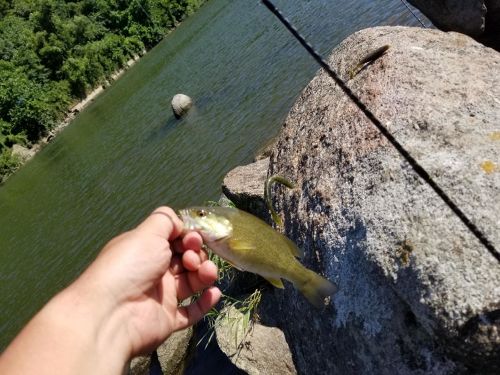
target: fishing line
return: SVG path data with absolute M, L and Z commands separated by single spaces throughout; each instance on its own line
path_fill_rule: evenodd
M 479 229 L 452 200 L 438 185 L 427 172 L 404 148 L 381 122 L 353 92 L 313 47 L 309 44 L 274 5 L 270 0 L 262 0 L 262 2 L 284 25 L 318 63 L 357 106 L 363 113 L 378 129 L 410 165 L 413 169 L 436 193 L 444 202 L 459 218 L 463 223 L 474 235 L 487 250 L 500 262 L 500 254 L 493 245 Z
M 414 11 L 411 9 L 405 0 L 401 0 L 401 1 L 408 10 L 418 21 L 424 28 L 428 28 L 427 27 Z

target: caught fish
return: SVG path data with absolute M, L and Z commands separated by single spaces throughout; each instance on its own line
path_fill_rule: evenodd
M 289 281 L 314 305 L 318 307 L 323 306 L 325 298 L 333 294 L 337 290 L 336 286 L 329 281 L 303 266 L 296 258 L 303 255 L 300 249 L 289 239 L 275 230 L 262 220 L 248 213 L 232 207 L 193 207 L 180 210 L 180 215 L 187 229 L 199 232 L 205 244 L 209 247 L 218 255 L 239 269 L 258 274 L 266 279 L 277 288 L 284 288 L 282 278 Z

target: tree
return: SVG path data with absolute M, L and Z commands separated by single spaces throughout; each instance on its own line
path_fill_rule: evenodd
M 15 144 L 20 144 L 24 145 L 28 141 L 24 133 L 14 134 L 12 132 L 12 128 L 11 124 L 5 121 L 0 120 L 0 151 L 6 148 L 11 148 Z
M 79 98 L 84 98 L 86 94 L 87 85 L 86 68 L 88 61 L 85 57 L 79 58 L 69 57 L 64 63 L 61 69 L 61 73 L 63 78 L 69 83 L 70 91 L 73 96 Z
M 24 133 L 29 141 L 33 142 L 37 140 L 50 129 L 51 129 L 59 118 L 62 111 L 69 103 L 68 89 L 65 83 L 54 83 L 40 84 L 29 79 L 25 73 L 6 62 L 0 63 L 0 119 L 11 124 L 11 130 L 12 134 L 19 134 Z
M 64 116 L 72 100 L 84 98 L 88 90 L 100 84 L 124 64 L 133 54 L 141 53 L 144 48 L 150 48 L 160 41 L 167 30 L 173 27 L 205 0 L 10 0 L 0 0 L 0 179 L 18 164 L 12 156 L 9 148 L 16 143 L 26 143 L 35 142 L 48 131 Z
M 38 52 L 40 59 L 42 63 L 50 72 L 52 79 L 56 79 L 59 71 L 63 65 L 66 53 L 64 49 L 62 48 L 61 43 L 58 43 L 53 45 L 49 44 L 44 45 Z
M 4 181 L 5 177 L 13 173 L 19 167 L 20 163 L 19 158 L 12 155 L 12 151 L 8 148 L 5 148 L 0 151 L 0 183 Z
M 31 14 L 31 20 L 34 25 L 34 31 L 44 31 L 48 33 L 54 33 L 56 30 L 55 7 L 55 2 L 50 0 L 42 0 L 36 9 L 39 9 Z

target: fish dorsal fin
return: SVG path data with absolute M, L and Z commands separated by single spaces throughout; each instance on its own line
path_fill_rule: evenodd
M 264 277 L 267 281 L 277 288 L 284 289 L 284 286 L 282 280 L 279 278 Z
M 303 250 L 298 247 L 295 243 L 285 236 L 284 236 L 286 240 L 287 245 L 287 250 L 290 251 L 291 254 L 296 257 L 301 258 L 305 255 L 304 254 Z

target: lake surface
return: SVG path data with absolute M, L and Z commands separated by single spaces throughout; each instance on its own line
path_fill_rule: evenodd
M 223 176 L 235 166 L 251 162 L 258 150 L 278 133 L 282 122 L 297 96 L 319 69 L 315 62 L 267 9 L 256 0 L 211 0 L 170 34 L 81 113 L 70 126 L 5 184 L 0 190 L 0 349 L 4 348 L 22 326 L 54 293 L 70 283 L 89 263 L 104 244 L 115 235 L 134 226 L 158 205 L 167 204 L 177 208 L 218 198 Z M 376 1 L 296 0 L 277 0 L 276 4 L 320 53 L 327 56 L 335 46 L 352 32 L 375 25 L 419 25 L 399 0 Z M 184 120 L 175 120 L 170 109 L 171 97 L 180 91 L 194 98 L 195 106 Z

